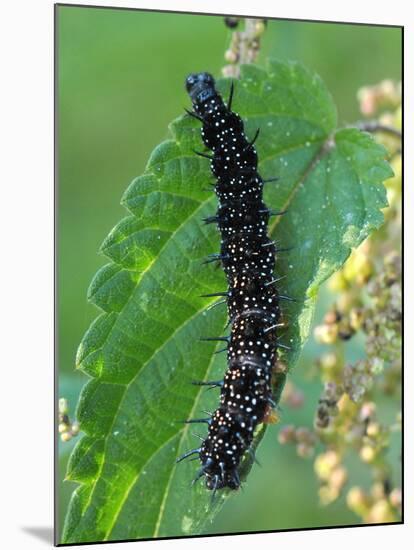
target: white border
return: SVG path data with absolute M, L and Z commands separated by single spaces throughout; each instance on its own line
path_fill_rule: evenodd
M 44 548 L 51 545 L 23 529 L 52 527 L 52 499 L 53 443 L 52 439 L 53 337 L 53 206 L 52 193 L 53 171 L 53 2 L 49 0 L 10 0 L 2 4 L 0 24 L 1 80 L 0 114 L 2 139 L 0 222 L 2 226 L 1 312 L 2 332 L 1 452 L 1 515 L 3 527 L 0 533 L 2 547 L 8 549 Z M 267 0 L 220 0 L 130 1 L 102 0 L 94 2 L 86 0 L 82 4 L 94 5 L 256 15 L 304 19 L 405 25 L 406 59 L 412 59 L 414 27 L 406 2 L 395 0 L 391 3 L 354 0 L 333 3 L 326 0 L 271 2 Z M 277 546 L 282 549 L 301 544 L 309 548 L 332 548 L 336 550 L 369 547 L 388 550 L 395 545 L 406 549 L 409 538 L 414 539 L 412 506 L 406 501 L 406 525 L 398 526 L 296 532 L 230 537 L 132 543 L 122 548 L 190 548 L 224 547 L 228 549 L 257 544 L 265 549 Z M 410 499 L 413 475 L 409 466 L 414 462 L 412 429 L 406 428 L 405 440 L 406 452 L 406 496 Z M 414 180 L 411 167 L 406 162 L 406 212 L 414 202 L 411 191 Z M 407 349 L 405 387 L 413 388 L 413 362 Z M 406 97 L 413 97 L 412 73 L 406 71 Z M 412 254 L 408 253 L 405 258 L 409 281 L 413 281 Z M 406 326 L 414 327 L 412 308 L 406 306 Z M 406 103 L 406 122 L 414 119 L 413 109 Z M 413 426 L 412 414 L 406 409 L 405 426 Z M 412 143 L 412 125 L 406 128 L 406 143 Z M 407 214 L 406 233 L 410 231 L 412 218 Z M 283 494 L 274 496 L 283 507 Z M 413 305 L 411 288 L 407 300 Z M 120 545 L 108 544 L 107 549 Z

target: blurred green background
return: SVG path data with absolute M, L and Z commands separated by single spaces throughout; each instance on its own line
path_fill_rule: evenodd
M 187 73 L 204 70 L 219 76 L 231 32 L 219 17 L 59 6 L 57 10 L 58 86 L 58 187 L 58 344 L 59 396 L 67 397 L 73 414 L 79 393 L 86 377 L 73 371 L 76 349 L 84 333 L 98 312 L 86 302 L 86 290 L 97 269 L 107 262 L 96 252 L 110 229 L 127 213 L 118 202 L 131 179 L 143 172 L 150 153 L 157 144 L 168 136 L 168 123 L 180 114 L 188 103 L 183 84 Z M 266 57 L 271 56 L 281 60 L 296 60 L 320 74 L 330 90 L 338 107 L 340 124 L 347 124 L 359 119 L 356 91 L 362 85 L 375 83 L 385 78 L 401 79 L 401 29 L 394 28 L 273 20 L 268 22 L 258 63 L 263 64 Z M 297 458 L 294 448 L 277 444 L 277 427 L 269 430 L 258 454 L 264 468 L 254 467 L 243 492 L 228 501 L 220 515 L 209 528 L 209 532 L 255 531 L 356 523 L 359 519 L 345 507 L 343 498 L 327 508 L 319 507 L 317 496 L 317 482 L 312 471 L 312 461 Z M 298 410 L 285 409 L 281 421 L 310 427 L 321 387 L 309 374 L 320 347 L 310 340 L 291 378 L 306 394 L 305 406 Z M 70 495 L 76 484 L 63 481 L 68 456 L 73 446 L 73 442 L 59 445 L 59 520 L 62 525 Z M 368 469 L 350 461 L 353 480 L 368 488 L 370 482 Z M 351 358 L 361 354 L 361 342 L 353 342 L 347 350 Z M 381 413 L 387 418 L 391 413 L 384 402 Z M 398 447 L 394 443 L 390 452 L 398 459 Z M 331 298 L 325 289 L 322 296 L 322 304 Z

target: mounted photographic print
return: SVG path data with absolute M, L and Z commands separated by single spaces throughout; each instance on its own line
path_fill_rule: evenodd
M 56 5 L 56 214 L 57 248 L 56 543 L 60 545 L 292 530 L 402 522 L 401 358 L 401 170 L 402 138 L 401 107 L 402 27 L 163 12 L 116 8 Z

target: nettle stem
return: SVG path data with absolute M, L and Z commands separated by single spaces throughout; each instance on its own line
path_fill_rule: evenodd
M 235 30 L 232 34 L 229 48 L 226 51 L 224 56 L 228 64 L 223 67 L 222 71 L 223 75 L 227 77 L 238 78 L 240 74 L 240 65 L 254 63 L 260 51 L 260 40 L 266 28 L 266 19 L 258 19 L 244 18 L 244 31 L 239 31 Z M 232 18 L 226 18 L 225 23 L 231 28 L 238 27 L 239 21 Z
M 375 120 L 370 121 L 365 121 L 357 123 L 356 126 L 359 130 L 365 131 L 373 133 L 378 132 L 382 132 L 390 134 L 401 139 L 402 135 L 401 131 L 394 127 L 383 124 Z

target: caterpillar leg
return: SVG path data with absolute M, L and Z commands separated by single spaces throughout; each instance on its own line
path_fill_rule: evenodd
M 202 295 L 199 296 L 202 297 L 217 297 L 215 296 L 223 297 L 227 296 L 230 294 L 226 291 L 224 292 L 219 292 Z
M 229 343 L 230 339 L 230 337 L 205 337 L 207 338 L 202 337 L 201 336 L 200 341 L 221 341 Z
M 258 128 L 253 138 L 243 150 L 244 152 L 252 148 L 258 137 L 260 132 L 260 128 Z
M 186 108 L 185 107 L 185 112 L 190 116 L 196 119 L 202 123 L 204 124 L 204 120 L 201 116 L 197 115 L 194 111 L 191 111 Z
M 224 382 L 222 381 L 224 380 L 220 380 L 216 381 L 194 381 L 190 382 L 194 385 L 203 386 L 208 386 L 212 388 L 215 387 L 222 387 Z
M 199 151 L 193 150 L 194 153 L 201 157 L 206 158 L 213 161 L 214 157 L 205 153 Z
M 209 418 L 199 418 L 197 419 L 190 419 L 182 421 L 182 423 L 189 424 L 202 423 L 211 424 L 211 419 Z
M 229 98 L 227 103 L 227 107 L 230 112 L 232 104 L 234 92 L 234 83 L 233 81 L 231 82 Z
M 199 455 L 201 448 L 197 448 L 189 451 L 188 451 L 176 459 L 176 463 L 178 463 L 187 458 L 195 454 Z M 197 459 L 198 457 L 194 458 Z

